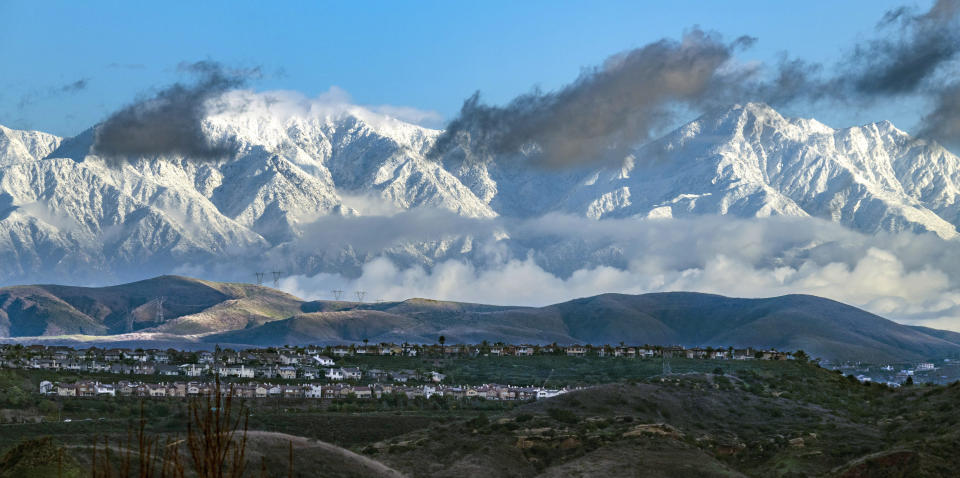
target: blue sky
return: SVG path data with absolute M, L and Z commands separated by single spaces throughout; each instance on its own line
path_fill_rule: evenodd
M 145 2 L 2 0 L 0 4 L 0 42 L 4 47 L 0 85 L 0 124 L 20 129 L 37 129 L 70 136 L 105 118 L 110 112 L 151 90 L 181 79 L 175 68 L 180 61 L 215 60 L 234 67 L 262 66 L 265 76 L 251 85 L 254 90 L 290 89 L 312 96 L 336 86 L 347 91 L 356 103 L 400 105 L 435 111 L 447 118 L 454 116 L 464 99 L 478 89 L 488 102 L 500 104 L 536 85 L 548 91 L 573 80 L 581 68 L 596 65 L 609 55 L 666 37 L 677 38 L 693 25 L 721 33 L 728 39 L 747 34 L 760 39 L 756 46 L 740 55 L 742 60 L 775 61 L 780 51 L 807 60 L 832 64 L 859 39 L 868 37 L 885 11 L 905 3 L 901 1 L 810 1 L 799 3 L 761 1 L 581 2 L 252 2 Z M 918 119 L 917 105 L 907 100 L 868 110 L 853 110 L 823 105 L 816 108 L 792 107 L 787 113 L 815 117 L 836 127 L 887 119 L 908 130 Z M 87 87 L 69 93 L 61 88 L 84 78 Z M 930 2 L 919 2 L 916 6 L 928 9 Z

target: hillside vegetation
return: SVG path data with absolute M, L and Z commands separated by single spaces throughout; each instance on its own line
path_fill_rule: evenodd
M 908 386 L 897 389 L 858 381 L 803 361 L 755 362 L 725 368 L 721 361 L 709 372 L 694 371 L 643 378 L 623 378 L 534 402 L 460 401 L 437 398 L 311 401 L 250 400 L 249 476 L 256 476 L 262 464 L 285 477 L 289 453 L 293 449 L 294 476 L 387 476 L 436 477 L 461 476 L 524 477 L 610 476 L 797 477 L 953 477 L 960 464 L 960 412 L 960 384 Z M 71 417 L 75 422 L 7 424 L 13 432 L 0 439 L 0 476 L 49 476 L 55 459 L 62 460 L 65 470 L 84 469 L 90 461 L 90 435 L 122 438 L 139 413 L 138 400 L 119 398 L 65 399 L 59 412 L 57 406 L 37 406 L 46 415 Z M 148 431 L 159 436 L 183 436 L 186 402 L 176 399 L 145 400 Z M 582 370 L 571 380 L 588 384 L 595 378 Z M 0 397 L 4 407 L 11 407 L 10 397 Z
M 412 476 L 459 476 L 483 473 L 488 476 L 708 476 L 829 476 L 833 477 L 888 476 L 954 476 L 960 460 L 954 451 L 959 444 L 957 404 L 960 399 L 960 385 L 913 387 L 896 390 L 880 385 L 864 384 L 807 364 L 779 363 L 771 367 L 725 375 L 708 373 L 664 376 L 645 381 L 607 384 L 524 405 L 502 415 L 476 414 L 469 419 L 407 434 L 370 445 L 363 451 Z
M 0 332 L 9 337 L 56 337 L 62 343 L 80 340 L 124 345 L 165 346 L 178 341 L 243 345 L 323 344 L 397 342 L 434 343 L 441 334 L 451 343 L 503 342 L 508 343 L 611 344 L 615 343 L 698 346 L 775 348 L 781 350 L 804 350 L 814 356 L 834 360 L 896 361 L 950 356 L 960 353 L 960 334 L 921 327 L 909 327 L 835 301 L 803 294 L 761 299 L 739 299 L 701 293 L 605 294 L 543 307 L 510 307 L 416 299 L 399 302 L 369 303 L 338 301 L 305 301 L 285 293 L 262 286 L 213 282 L 175 276 L 167 276 L 111 287 L 91 288 L 44 285 L 0 288 Z

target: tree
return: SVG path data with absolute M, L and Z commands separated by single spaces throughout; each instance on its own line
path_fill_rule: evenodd
M 905 382 L 904 381 L 904 386 L 910 386 L 914 385 L 914 381 L 912 376 L 908 376 Z
M 801 349 L 793 353 L 793 357 L 798 361 L 802 363 L 805 363 L 809 361 L 809 356 Z
M 438 339 L 438 342 L 442 348 L 444 345 L 446 340 L 445 336 L 441 335 L 440 335 Z
M 120 439 L 114 444 L 104 435 L 102 443 L 95 437 L 92 450 L 91 473 L 92 478 L 110 478 L 115 476 L 147 478 L 161 477 L 182 478 L 193 476 L 200 478 L 239 478 L 245 475 L 246 459 L 248 410 L 242 403 L 236 404 L 232 387 L 224 390 L 218 377 L 213 390 L 202 398 L 193 399 L 188 406 L 186 438 L 148 434 L 146 430 L 147 420 L 142 400 L 140 406 L 140 418 L 135 429 L 128 429 L 126 441 Z M 192 473 L 187 473 L 188 466 L 192 469 Z

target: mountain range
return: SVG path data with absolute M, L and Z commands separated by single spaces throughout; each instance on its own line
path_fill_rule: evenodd
M 201 269 L 222 271 L 216 276 L 237 279 L 269 267 L 305 276 L 325 272 L 355 276 L 369 259 L 382 255 L 400 264 L 430 266 L 445 259 L 479 260 L 478 239 L 504 244 L 515 257 L 525 257 L 531 250 L 548 251 L 547 267 L 571 272 L 586 262 L 616 264 L 616 251 L 585 250 L 581 247 L 526 243 L 500 231 L 444 231 L 368 245 L 317 239 L 317 233 L 350 227 L 348 221 L 329 226 L 328 219 L 346 220 L 406 211 L 432 210 L 474 221 L 535 218 L 554 213 L 601 220 L 609 218 L 660 218 L 717 215 L 736 217 L 794 216 L 823 218 L 865 233 L 909 231 L 934 233 L 943 238 L 955 238 L 960 220 L 960 158 L 935 143 L 914 139 L 888 122 L 835 130 L 813 119 L 786 118 L 765 104 L 744 104 L 709 112 L 652 142 L 639 145 L 615 164 L 589 162 L 566 169 L 538 169 L 522 153 L 484 158 L 461 146 L 434 160 L 428 153 L 441 133 L 351 105 L 299 114 L 279 114 L 260 94 L 232 92 L 245 98 L 246 108 L 215 113 L 204 120 L 204 132 L 211 140 L 237 146 L 235 155 L 214 161 L 176 156 L 103 158 L 93 153 L 97 126 L 71 138 L 0 128 L 0 282 L 106 283 Z
M 435 343 L 442 334 L 449 343 L 505 342 L 510 343 L 676 344 L 694 346 L 773 347 L 782 350 L 804 350 L 814 356 L 834 360 L 903 361 L 960 355 L 960 333 L 902 325 L 851 306 L 806 294 L 760 299 L 741 299 L 701 293 L 605 294 L 543 307 L 511 307 L 417 299 L 394 302 L 305 301 L 274 289 L 256 285 L 213 282 L 175 276 L 163 277 L 103 288 L 43 285 L 0 288 L 0 330 L 7 340 L 75 344 L 133 344 L 145 346 L 175 343 L 196 347 L 226 344 L 257 346 L 394 342 Z

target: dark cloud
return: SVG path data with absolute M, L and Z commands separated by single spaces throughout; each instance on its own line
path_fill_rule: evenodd
M 960 83 L 955 82 L 940 89 L 935 98 L 933 110 L 922 119 L 922 128 L 919 133 L 921 137 L 927 137 L 932 138 L 952 148 L 960 147 Z
M 97 127 L 93 152 L 109 158 L 120 159 L 133 157 L 175 154 L 192 159 L 215 159 L 230 155 L 235 150 L 231 144 L 213 144 L 203 131 L 202 124 L 208 113 L 207 105 L 208 101 L 229 90 L 244 86 L 249 79 L 260 76 L 260 69 L 228 69 L 213 60 L 178 64 L 178 71 L 192 75 L 197 79 L 191 84 L 175 83 L 114 113 Z
M 650 136 L 671 114 L 676 105 L 699 107 L 719 101 L 726 96 L 728 86 L 744 79 L 737 73 L 722 70 L 736 49 L 749 46 L 755 40 L 745 37 L 726 44 L 716 35 L 695 29 L 678 41 L 666 39 L 610 57 L 601 66 L 585 70 L 575 82 L 557 91 L 545 93 L 538 90 L 519 96 L 503 107 L 484 105 L 478 92 L 465 101 L 458 117 L 449 123 L 432 152 L 432 156 L 437 157 L 459 146 L 477 156 L 526 151 L 535 164 L 546 166 L 565 166 L 590 158 L 600 159 L 621 153 L 627 148 Z
M 732 60 L 736 51 L 756 41 L 748 36 L 726 44 L 718 36 L 695 29 L 679 41 L 663 40 L 608 58 L 601 66 L 585 70 L 575 82 L 555 92 L 534 91 L 516 98 L 504 106 L 484 105 L 478 92 L 465 101 L 458 116 L 449 123 L 430 155 L 437 158 L 459 147 L 469 159 L 483 161 L 495 155 L 522 153 L 536 166 L 561 166 L 621 157 L 629 147 L 645 141 L 657 130 L 671 124 L 676 110 L 696 112 L 734 102 L 759 101 L 777 106 L 798 102 L 825 101 L 863 108 L 897 96 L 910 95 L 931 98 L 934 106 L 919 129 L 920 133 L 947 144 L 960 142 L 960 84 L 947 83 L 960 50 L 960 0 L 939 0 L 925 13 L 904 6 L 886 13 L 877 26 L 876 36 L 855 46 L 841 64 L 827 76 L 822 65 L 789 58 L 786 53 L 774 67 L 738 65 Z
M 84 78 L 62 86 L 58 88 L 58 91 L 66 93 L 71 93 L 80 91 L 86 89 L 88 85 L 88 79 Z
M 860 94 L 882 96 L 914 93 L 931 81 L 942 67 L 955 58 L 960 50 L 960 33 L 957 22 L 957 15 L 960 10 L 960 0 L 938 0 L 928 12 L 918 13 L 909 8 L 903 7 L 887 12 L 878 25 L 878 37 L 857 45 L 848 60 L 849 67 L 842 74 L 851 80 L 853 91 Z
M 877 26 L 877 36 L 856 46 L 833 82 L 832 95 L 837 98 L 868 105 L 902 96 L 925 97 L 930 103 L 931 109 L 922 119 L 917 132 L 920 137 L 934 140 L 949 146 L 960 146 L 960 83 L 955 82 L 957 61 L 960 56 L 960 0 L 938 0 L 927 12 L 918 12 L 915 8 L 901 7 L 887 12 Z
M 18 108 L 22 110 L 39 101 L 55 98 L 61 95 L 77 93 L 86 89 L 90 80 L 89 78 L 82 78 L 75 81 L 62 85 L 54 87 L 50 87 L 43 90 L 39 89 L 32 90 L 21 96 L 18 102 Z

